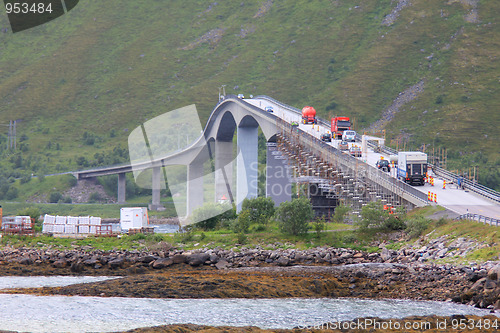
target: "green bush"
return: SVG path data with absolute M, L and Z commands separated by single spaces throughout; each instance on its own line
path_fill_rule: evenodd
M 218 223 L 224 219 L 234 216 L 233 208 L 230 204 L 208 203 L 197 209 L 192 213 L 191 220 L 195 222 L 195 226 L 204 230 L 211 230 L 215 229 Z
M 60 192 L 52 192 L 49 196 L 49 203 L 58 203 L 60 199 L 61 201 L 62 195 Z
M 350 210 L 351 209 L 347 206 L 343 205 L 339 205 L 335 207 L 334 212 L 333 218 L 333 222 L 338 223 L 343 223 L 347 214 Z
M 233 224 L 232 226 L 232 230 L 236 233 L 247 233 L 249 229 L 249 227 L 251 223 L 250 218 L 251 214 L 250 210 L 246 209 L 241 211 L 237 218 L 238 219 L 235 219 Z
M 310 201 L 306 197 L 295 199 L 281 203 L 275 213 L 275 218 L 279 225 L 282 232 L 293 235 L 298 235 L 305 234 L 308 230 L 308 222 L 312 219 L 314 215 Z
M 251 199 L 244 199 L 242 206 L 242 210 L 248 210 L 250 213 L 250 219 L 251 223 L 256 223 L 267 224 L 269 220 L 273 215 L 275 211 L 274 202 L 271 197 L 258 197 Z
M 314 229 L 316 238 L 319 239 L 321 238 L 322 233 L 325 229 L 325 221 L 324 216 L 321 216 L 321 218 L 319 218 L 314 221 L 313 228 Z
M 372 227 L 381 227 L 383 223 L 388 215 L 383 209 L 383 205 L 379 202 L 369 202 L 366 206 L 362 207 L 361 215 L 361 219 L 358 223 L 361 229 L 366 229 Z
M 408 235 L 411 238 L 415 238 L 420 236 L 428 227 L 431 221 L 428 219 L 422 216 L 416 216 L 406 222 L 406 226 L 405 231 Z
M 18 189 L 16 187 L 12 186 L 11 185 L 5 194 L 5 199 L 10 200 L 12 200 L 18 197 Z
M 89 197 L 88 203 L 96 203 L 102 201 L 103 199 L 100 193 L 98 192 L 93 192 Z
M 401 230 L 405 228 L 405 224 L 406 216 L 405 211 L 403 207 L 398 208 L 394 214 L 390 214 L 391 210 L 385 210 L 383 204 L 379 202 L 371 202 L 362 208 L 361 214 L 362 218 L 358 223 L 361 230 L 365 230 L 371 227 L 382 228 L 390 230 Z
M 66 177 L 67 183 L 70 187 L 72 187 L 76 186 L 78 181 L 76 177 L 70 174 L 69 174 L 64 177 Z
M 65 196 L 61 198 L 59 202 L 59 203 L 63 203 L 70 204 L 72 203 L 72 198 L 69 196 Z
M 20 216 L 29 216 L 37 223 L 39 222 L 39 218 L 41 214 L 39 208 L 35 207 L 25 207 L 17 212 L 17 215 Z

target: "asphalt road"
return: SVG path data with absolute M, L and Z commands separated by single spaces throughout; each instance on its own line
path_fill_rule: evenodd
M 446 208 L 460 215 L 468 213 L 472 213 L 494 218 L 500 219 L 500 205 L 497 204 L 474 193 L 459 189 L 455 184 L 449 184 L 443 190 L 443 180 L 439 178 L 435 178 L 434 187 L 427 183 L 423 186 L 415 186 L 416 189 L 427 194 L 429 191 L 436 194 L 437 200 L 437 204 Z M 288 122 L 294 121 L 299 123 L 299 128 L 312 135 L 318 138 L 331 129 L 320 125 L 302 124 L 300 115 L 285 109 L 280 106 L 266 100 L 254 99 L 245 99 L 245 101 L 258 107 L 263 109 L 267 106 L 272 106 L 274 110 L 274 114 Z M 383 154 L 372 152 L 374 151 L 368 148 L 359 159 L 364 162 L 375 168 L 375 163 L 382 157 L 389 160 L 389 156 Z M 332 140 L 331 145 L 337 148 L 340 140 Z M 361 147 L 360 142 L 349 143 L 349 148 L 354 144 Z M 396 173 L 392 169 L 390 173 L 394 178 Z

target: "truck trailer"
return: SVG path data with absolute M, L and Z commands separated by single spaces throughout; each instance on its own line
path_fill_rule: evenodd
M 398 152 L 398 162 L 397 175 L 399 179 L 411 185 L 424 185 L 427 169 L 427 154 L 420 152 Z

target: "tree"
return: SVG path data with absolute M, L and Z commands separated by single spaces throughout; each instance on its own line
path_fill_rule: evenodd
M 402 208 L 398 210 L 399 214 L 391 214 L 391 210 L 384 209 L 384 205 L 380 202 L 371 202 L 362 208 L 361 214 L 362 218 L 359 224 L 361 230 L 365 230 L 371 227 L 376 227 L 383 228 L 391 230 L 400 230 L 405 228 L 405 222 L 404 209 Z
M 305 196 L 294 200 L 281 203 L 277 209 L 275 214 L 275 218 L 279 224 L 282 232 L 293 235 L 298 235 L 305 234 L 308 230 L 308 222 L 312 219 L 314 215 L 310 201 Z
M 275 211 L 274 205 L 274 201 L 269 197 L 256 197 L 258 198 L 248 199 L 246 198 L 242 203 L 242 210 L 248 210 L 249 214 L 250 222 L 253 223 L 267 224 L 268 220 L 272 217 Z
M 191 218 L 191 221 L 198 227 L 204 230 L 210 230 L 215 228 L 220 220 L 224 217 L 224 213 L 228 211 L 233 209 L 232 205 L 228 204 L 208 203 L 193 211 Z M 229 213 L 232 214 L 232 212 Z
M 343 223 L 345 219 L 346 214 L 348 213 L 350 209 L 348 206 L 342 205 L 337 205 L 334 210 L 333 221 L 336 223 Z

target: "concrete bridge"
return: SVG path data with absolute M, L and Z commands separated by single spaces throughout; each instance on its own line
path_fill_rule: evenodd
M 225 198 L 234 203 L 240 208 L 242 201 L 246 198 L 257 197 L 258 173 L 258 132 L 259 126 L 268 143 L 269 161 L 266 171 L 266 187 L 276 204 L 291 199 L 291 185 L 287 162 L 275 148 L 277 135 L 276 116 L 235 96 L 228 96 L 220 101 L 211 114 L 202 135 L 192 144 L 182 151 L 157 159 L 124 165 L 106 167 L 75 172 L 76 179 L 83 179 L 109 175 L 118 174 L 118 203 L 126 203 L 125 195 L 126 173 L 131 172 L 152 169 L 152 200 L 151 209 L 156 209 L 160 206 L 160 191 L 165 182 L 166 175 L 162 171 L 163 167 L 175 165 L 183 165 L 187 167 L 187 214 L 203 204 L 203 180 L 204 172 L 203 163 L 213 158 L 215 162 L 215 194 L 214 201 Z M 233 166 L 236 162 L 236 190 L 233 185 Z M 278 186 L 287 188 L 279 192 L 270 190 Z M 237 139 L 237 150 L 234 149 L 233 138 L 236 133 Z
M 236 204 L 239 210 L 243 199 L 257 197 L 258 173 L 258 129 L 260 128 L 267 141 L 266 195 L 272 197 L 276 204 L 291 199 L 291 182 L 304 183 L 311 189 L 311 184 L 324 197 L 343 201 L 357 210 L 369 201 L 380 200 L 394 206 L 403 206 L 407 208 L 427 205 L 427 188 L 412 187 L 375 168 L 373 163 L 385 152 L 375 152 L 368 148 L 363 150 L 363 158 L 355 158 L 341 152 L 337 148 L 338 142 L 326 143 L 319 139 L 320 135 L 328 130 L 329 123 L 321 120 L 314 128 L 310 125 L 291 126 L 292 121 L 300 123 L 301 114 L 299 110 L 266 96 L 261 96 L 251 99 L 241 99 L 231 95 L 220 101 L 211 114 L 201 136 L 190 146 L 178 152 L 141 162 L 135 162 L 129 165 L 122 165 L 75 172 L 75 176 L 79 179 L 118 174 L 118 203 L 125 203 L 125 173 L 152 170 L 151 177 L 152 199 L 151 210 L 160 207 L 160 189 L 165 186 L 166 173 L 161 171 L 167 166 L 182 165 L 187 168 L 187 176 L 185 180 L 186 194 L 186 216 L 204 203 L 204 163 L 210 159 L 214 160 L 215 194 L 212 201 L 217 201 L 224 197 Z M 445 201 L 460 205 L 452 191 L 444 192 Z M 492 202 L 492 215 L 500 211 L 498 203 Z M 266 106 L 273 106 L 274 113 L 264 111 Z M 233 138 L 236 133 L 236 148 Z

